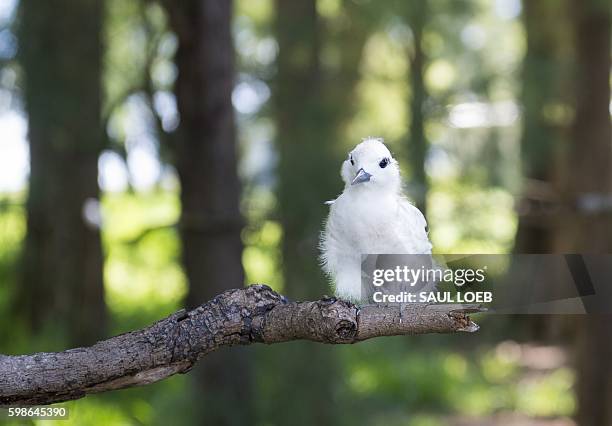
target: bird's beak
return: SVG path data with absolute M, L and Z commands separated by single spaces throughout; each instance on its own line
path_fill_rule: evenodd
M 369 181 L 372 175 L 367 172 L 362 168 L 357 172 L 357 173 L 351 184 L 352 185 L 353 185 Z

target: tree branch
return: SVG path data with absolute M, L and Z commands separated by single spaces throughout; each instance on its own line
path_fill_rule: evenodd
M 191 311 L 182 310 L 148 327 L 117 336 L 88 347 L 67 350 L 63 352 L 15 356 L 0 355 L 0 406 L 48 404 L 81 398 L 89 394 L 153 383 L 177 373 L 186 373 L 202 357 L 221 347 L 257 343 L 271 344 L 296 340 L 305 340 L 333 344 L 356 343 L 373 337 L 430 333 L 473 332 L 479 329 L 468 317 L 468 313 L 482 311 L 477 305 L 444 305 L 408 304 L 401 307 L 373 305 L 359 307 L 345 301 L 333 298 L 304 302 L 291 302 L 265 285 L 254 285 L 246 288 L 229 290 Z

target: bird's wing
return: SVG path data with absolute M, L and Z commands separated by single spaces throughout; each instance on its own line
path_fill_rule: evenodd
M 427 223 L 425 218 L 421 211 L 415 206 L 405 199 L 402 199 L 400 203 L 400 213 L 403 219 L 408 221 L 412 228 L 422 228 L 424 231 L 427 226 Z
M 340 199 L 343 197 L 344 193 L 341 193 L 336 199 L 330 200 L 324 202 L 325 205 L 329 205 L 330 206 L 334 204 Z
M 427 251 L 431 250 L 431 245 L 429 241 L 427 230 L 427 223 L 425 218 L 421 211 L 407 200 L 403 198 L 400 203 L 400 220 L 407 225 L 407 227 L 414 238 L 423 243 L 423 248 L 429 248 Z

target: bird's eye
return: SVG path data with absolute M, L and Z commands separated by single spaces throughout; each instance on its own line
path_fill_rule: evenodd
M 354 161 L 352 157 L 353 156 L 349 156 L 349 158 L 351 165 L 355 166 L 354 165 Z
M 380 168 L 385 168 L 390 162 L 391 161 L 387 158 L 383 158 L 380 162 L 379 164 Z

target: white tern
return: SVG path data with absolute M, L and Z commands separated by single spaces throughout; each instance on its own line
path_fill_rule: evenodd
M 431 254 L 432 246 L 428 238 L 426 221 L 420 210 L 409 202 L 402 192 L 402 183 L 398 164 L 380 138 L 366 138 L 351 151 L 341 167 L 341 175 L 345 185 L 343 192 L 337 199 L 327 202 L 331 207 L 320 241 L 322 267 L 333 281 L 335 295 L 340 298 L 358 302 L 362 299 L 361 290 L 361 254 Z

